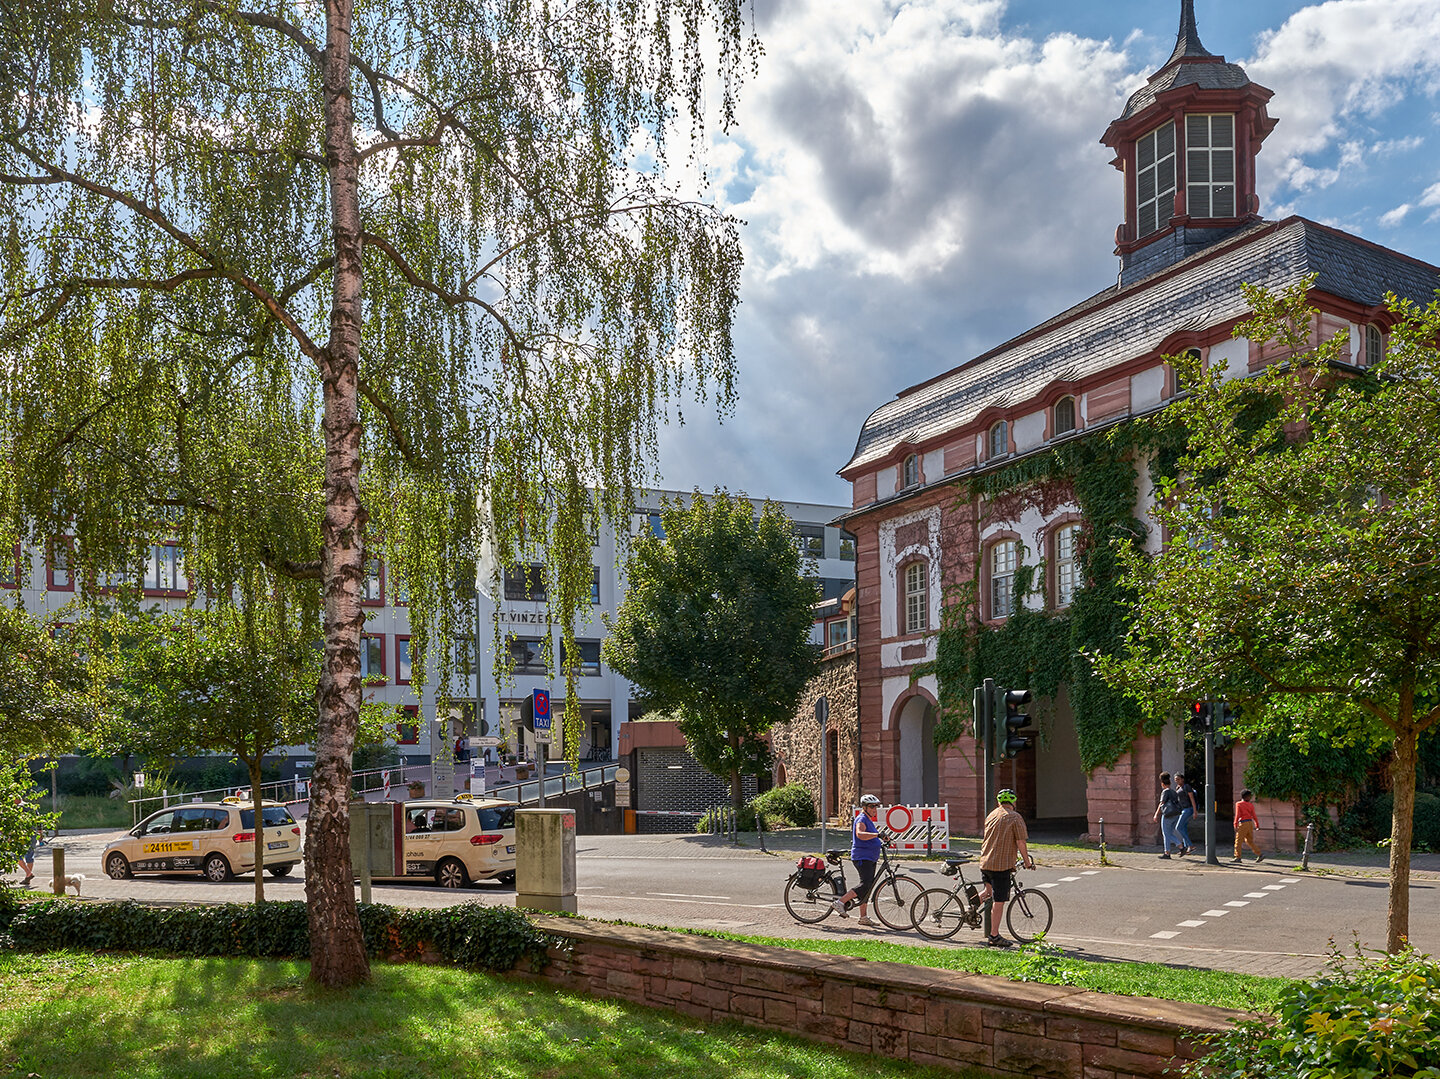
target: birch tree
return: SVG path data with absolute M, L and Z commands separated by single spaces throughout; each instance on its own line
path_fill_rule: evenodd
M 731 122 L 735 88 L 755 54 L 739 0 L 371 0 L 0 0 L 0 460 L 7 461 L 0 515 L 31 543 L 66 536 L 82 591 L 95 591 L 133 564 L 136 549 L 162 536 L 182 543 L 193 589 L 213 605 L 281 590 L 313 610 L 324 643 L 306 866 L 314 982 L 336 987 L 368 977 L 347 852 L 350 759 L 361 699 L 359 591 L 367 558 L 382 557 L 409 599 L 418 653 L 445 656 L 482 538 L 505 560 L 522 542 L 545 541 L 551 552 L 551 603 L 568 629 L 590 586 L 587 515 L 621 516 L 653 466 L 657 424 L 680 395 L 732 406 L 732 323 L 741 261 L 736 224 L 704 199 L 706 114 Z

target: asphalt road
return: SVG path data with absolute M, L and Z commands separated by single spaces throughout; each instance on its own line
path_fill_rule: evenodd
M 1331 941 L 1348 951 L 1357 937 L 1362 947 L 1379 948 L 1384 943 L 1387 889 L 1374 867 L 1317 866 L 1314 873 L 1295 872 L 1295 859 L 1272 858 L 1258 865 L 1208 867 L 1199 859 L 1161 861 L 1149 854 L 1112 854 L 1118 865 L 1103 867 L 1087 852 L 1041 849 L 1038 870 L 1021 874 L 1024 885 L 1046 890 L 1056 910 L 1050 940 L 1083 957 L 1142 960 L 1255 973 L 1300 976 L 1322 967 Z M 649 924 L 718 929 L 779 937 L 831 937 L 889 932 L 883 928 L 867 929 L 833 915 L 815 927 L 796 924 L 783 907 L 782 890 L 794 857 L 734 848 L 717 838 L 697 836 L 580 836 L 577 848 L 577 900 L 581 915 Z M 113 882 L 101 872 L 100 851 L 115 832 L 65 836 L 68 872 L 85 874 L 84 896 L 183 902 L 248 901 L 253 895 L 253 877 L 216 885 L 185 874 Z M 470 900 L 513 905 L 514 888 L 484 883 L 460 892 L 421 884 L 375 885 L 375 901 L 412 906 L 440 906 Z M 1440 949 L 1440 878 L 1421 871 L 1411 886 L 1411 939 L 1424 951 Z M 286 879 L 266 878 L 268 899 L 302 899 L 305 891 L 302 868 Z M 906 866 L 926 888 L 950 884 L 934 863 L 912 862 Z M 963 928 L 949 947 L 978 946 L 979 933 Z M 50 857 L 42 847 L 34 886 L 47 884 Z M 906 940 L 924 943 L 916 934 L 904 934 Z

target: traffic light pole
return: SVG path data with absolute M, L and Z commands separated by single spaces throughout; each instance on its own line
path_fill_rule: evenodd
M 1211 717 L 1205 728 L 1204 739 L 1205 765 L 1205 839 L 1207 864 L 1216 865 L 1220 864 L 1216 849 L 1215 735 L 1214 710 L 1212 707 Z
M 985 702 L 984 740 L 982 746 L 984 761 L 984 780 L 983 785 L 984 801 L 981 811 L 982 819 L 994 805 L 996 792 L 994 769 L 994 759 L 998 751 L 997 747 L 993 745 L 994 731 L 993 718 L 998 707 L 1003 707 L 1002 702 L 998 701 L 995 681 L 990 678 L 985 678 L 982 690 Z

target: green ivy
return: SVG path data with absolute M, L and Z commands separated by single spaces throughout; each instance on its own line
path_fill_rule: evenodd
M 1070 441 L 967 483 L 960 498 L 964 506 L 987 505 L 999 519 L 1015 519 L 1027 508 L 1048 509 L 1073 500 L 1084 517 L 1079 561 L 1084 583 L 1065 612 L 1027 609 L 1022 599 L 1034 593 L 1044 564 L 1024 564 L 1016 574 L 1015 613 L 1000 628 L 980 624 L 975 584 L 956 587 L 947 594 L 935 661 L 921 671 L 938 675 L 941 714 L 935 728 L 936 745 L 946 745 L 971 732 L 973 688 L 988 676 L 1005 687 L 1027 687 L 1038 697 L 1053 698 L 1066 685 L 1084 769 L 1110 766 L 1132 746 L 1137 730 L 1157 730 L 1162 718 L 1142 716 L 1138 706 L 1099 678 L 1085 655 L 1118 652 L 1124 640 L 1133 597 L 1117 581 L 1117 545 L 1142 543 L 1147 530 L 1133 515 L 1137 497 L 1137 459 L 1152 459 L 1155 470 L 1173 466 L 1184 443 L 1184 432 L 1162 421 L 1127 424 Z
M 229 956 L 306 959 L 311 954 L 306 906 L 301 901 L 161 908 L 136 902 L 84 903 L 58 898 L 16 905 L 0 891 L 0 945 L 35 950 L 66 949 L 132 952 L 154 955 L 198 957 Z M 552 939 L 536 930 L 523 914 L 511 908 L 469 903 L 446 908 L 407 909 L 378 904 L 362 904 L 358 911 L 368 953 L 373 957 L 388 955 L 415 958 L 427 949 L 464 968 L 506 972 L 523 959 L 543 968 Z

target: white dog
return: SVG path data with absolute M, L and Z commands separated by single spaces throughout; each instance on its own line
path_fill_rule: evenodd
M 74 875 L 67 875 L 59 878 L 62 893 L 65 889 L 73 887 L 77 897 L 80 894 L 82 885 L 86 878 L 83 874 L 76 874 Z M 47 890 L 54 891 L 54 881 L 51 881 L 47 883 Z

